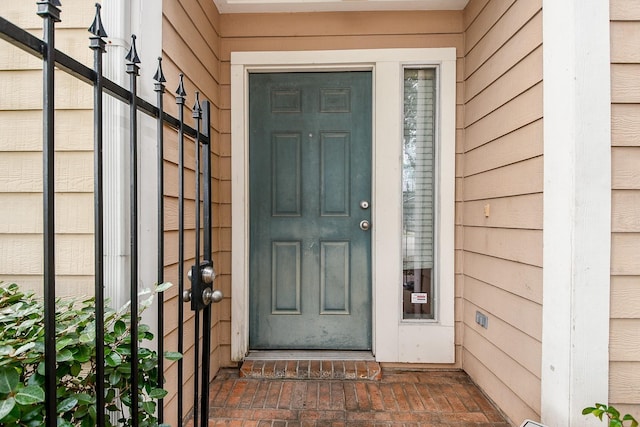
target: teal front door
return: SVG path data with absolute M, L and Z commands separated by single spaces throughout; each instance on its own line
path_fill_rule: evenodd
M 368 227 L 371 220 L 371 155 L 372 115 L 371 72 L 352 72 L 283 73 L 253 74 L 249 75 L 250 196 L 250 349 L 323 349 L 362 350 L 371 349 L 371 232 Z

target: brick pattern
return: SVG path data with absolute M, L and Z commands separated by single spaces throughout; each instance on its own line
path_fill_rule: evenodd
M 269 360 L 248 360 L 243 363 L 239 372 L 240 378 L 273 379 L 327 379 L 350 380 L 381 380 L 382 370 L 378 362 L 372 361 L 348 361 L 326 360 L 279 360 L 275 361 Z
M 272 379 L 241 377 L 238 370 L 222 369 L 211 385 L 209 427 L 219 426 L 256 427 L 345 427 L 349 426 L 427 427 L 473 426 L 484 427 L 506 427 L 510 426 L 498 411 L 486 398 L 463 371 L 386 371 L 379 381 L 362 380 L 300 379 L 281 377 Z

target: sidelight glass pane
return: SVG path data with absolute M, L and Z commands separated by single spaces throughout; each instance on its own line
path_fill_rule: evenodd
M 402 289 L 403 295 L 403 319 L 434 319 L 434 285 L 433 281 L 434 265 L 435 184 L 435 164 L 436 68 L 405 68 L 404 73 L 404 123 L 402 185 L 403 197 L 403 225 L 402 229 L 403 271 Z

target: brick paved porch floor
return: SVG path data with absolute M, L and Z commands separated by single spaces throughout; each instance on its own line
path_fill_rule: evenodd
M 509 427 L 508 423 L 463 371 L 413 371 L 383 370 L 381 377 L 369 379 L 337 379 L 308 376 L 304 379 L 281 376 L 269 378 L 241 377 L 239 369 L 222 369 L 212 383 L 210 391 L 210 417 L 209 426 L 274 427 L 346 427 L 350 426 L 437 427 L 462 426 Z

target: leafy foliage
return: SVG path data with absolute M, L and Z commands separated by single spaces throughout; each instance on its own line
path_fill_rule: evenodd
M 137 415 L 140 426 L 157 426 L 155 399 L 163 398 L 168 392 L 158 386 L 158 360 L 156 352 L 142 346 L 138 350 L 138 408 L 131 410 L 131 315 L 128 304 L 118 311 L 105 307 L 104 336 L 105 372 L 105 394 L 106 408 L 96 408 L 95 388 L 96 384 L 96 347 L 95 300 L 91 298 L 80 301 L 75 299 L 56 300 L 56 340 L 57 426 L 62 427 L 88 427 L 96 425 L 97 409 L 119 413 L 118 420 L 107 419 L 107 426 L 130 426 L 131 422 L 126 413 Z M 22 292 L 17 284 L 0 283 L 0 425 L 10 427 L 34 427 L 43 425 L 45 416 L 44 403 L 45 398 L 44 385 L 45 374 L 44 363 L 44 311 L 43 302 L 31 293 Z M 153 339 L 153 335 L 147 325 L 139 324 L 138 343 Z M 140 303 L 141 312 L 152 303 L 153 294 Z M 177 353 L 171 353 L 164 356 L 175 361 L 182 356 Z M 155 288 L 157 292 L 165 290 L 171 284 L 163 284 Z M 139 321 L 139 313 L 135 320 Z
M 630 427 L 638 427 L 638 422 L 631 414 L 626 414 L 620 419 L 621 414 L 615 407 L 606 405 L 601 403 L 596 403 L 594 407 L 588 407 L 583 409 L 582 414 L 585 415 L 592 414 L 600 420 L 603 420 L 603 416 L 606 415 L 609 420 L 608 427 L 624 427 L 626 421 L 630 421 Z

